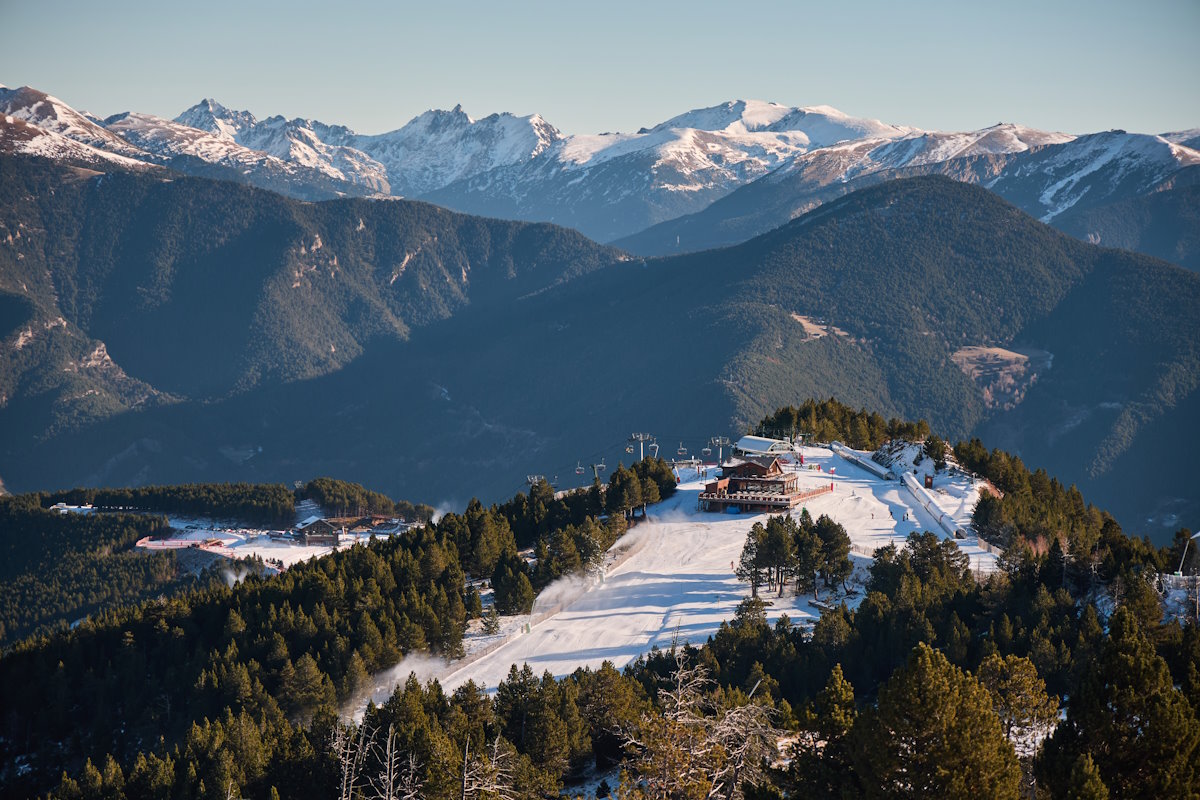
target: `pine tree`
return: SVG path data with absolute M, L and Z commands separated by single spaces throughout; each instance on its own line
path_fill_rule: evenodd
M 532 584 L 526 574 L 522 571 L 516 578 L 511 599 L 512 608 L 518 613 L 531 613 L 536 597 Z
M 370 683 L 370 677 L 364 661 L 357 651 L 353 651 L 349 660 L 343 681 L 344 689 L 342 693 L 344 697 L 352 697 L 358 692 L 369 687 Z
M 793 537 L 796 527 L 793 520 L 786 516 L 770 516 L 765 527 L 765 536 L 759 547 L 758 553 L 767 568 L 769 577 L 768 583 L 776 586 L 781 597 L 785 586 L 796 567 L 797 562 Z
M 840 797 L 849 783 L 852 766 L 846 737 L 854 725 L 857 715 L 853 687 L 844 677 L 840 664 L 836 664 L 823 689 L 816 697 L 812 711 L 805 715 L 801 732 L 795 746 L 788 776 L 795 796 L 818 799 Z
M 1080 689 L 1072 695 L 1066 718 L 1046 744 L 1038 768 L 1041 782 L 1061 792 L 1079 753 L 1091 753 L 1104 783 L 1117 798 L 1180 797 L 1200 793 L 1200 774 L 1195 761 L 1200 748 L 1200 725 L 1188 701 L 1174 685 L 1169 669 L 1139 625 L 1137 616 L 1120 607 L 1109 621 L 1109 634 L 1081 681 Z
M 1071 770 L 1070 780 L 1065 796 L 1066 800 L 1108 800 L 1110 795 L 1090 754 L 1085 752 L 1080 754 Z
M 820 564 L 819 572 L 827 587 L 834 588 L 839 584 L 843 585 L 853 571 L 853 565 L 849 557 L 851 549 L 851 541 L 843 526 L 835 522 L 826 515 L 821 515 L 813 528 L 821 543 Z
M 938 471 L 946 469 L 946 462 L 947 446 L 944 440 L 931 433 L 924 443 L 924 453 L 935 462 L 935 467 Z
M 991 696 L 994 709 L 1001 722 L 1005 737 L 1015 745 L 1018 741 L 1041 740 L 1058 720 L 1058 698 L 1047 696 L 1045 684 L 1031 660 L 1011 654 L 1002 658 L 997 654 L 992 654 L 979 665 L 978 677 Z
M 764 581 L 764 557 L 760 554 L 766 535 L 765 529 L 761 523 L 755 522 L 748 533 L 735 570 L 735 574 L 739 579 L 750 583 L 753 597 L 757 597 L 757 589 Z
M 501 625 L 498 613 L 495 604 L 489 606 L 482 618 L 483 621 L 482 626 L 484 633 L 491 635 L 499 634 Z
M 645 515 L 647 505 L 656 504 L 662 500 L 658 484 L 652 477 L 648 476 L 641 482 L 641 496 L 643 511 Z
M 794 546 L 795 564 L 794 572 L 796 580 L 797 592 L 801 594 L 812 592 L 815 598 L 819 599 L 818 575 L 823 563 L 821 541 L 813 526 L 805 527 L 801 526 L 795 532 Z
M 941 653 L 922 643 L 913 650 L 906 664 L 898 669 L 879 692 L 878 706 L 858 717 L 850 734 L 850 752 L 861 791 L 865 797 L 961 797 L 1018 798 L 1021 774 L 1016 754 L 1003 735 L 988 694 L 979 682 L 950 663 Z

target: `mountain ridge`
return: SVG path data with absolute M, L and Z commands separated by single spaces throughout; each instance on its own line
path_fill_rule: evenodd
M 1183 181 L 1200 165 L 1200 153 L 1156 136 L 1110 132 L 1076 137 L 1032 131 L 1016 126 L 997 126 L 970 134 L 921 134 L 890 141 L 862 140 L 797 156 L 784 166 L 730 193 L 697 213 L 670 220 L 612 243 L 642 255 L 661 255 L 733 244 L 763 233 L 834 198 L 882 181 L 938 173 L 988 189 L 1047 223 L 1062 215 L 1069 219 L 1088 210 L 1152 195 Z
M 985 185 L 1045 221 L 1103 200 L 1119 203 L 1157 191 L 1200 156 L 1186 145 L 1198 142 L 1193 129 L 1156 136 L 1110 132 L 1073 136 L 1004 123 L 969 132 L 928 131 L 848 115 L 830 106 L 790 106 L 753 100 L 736 100 L 687 111 L 633 133 L 564 134 L 540 116 L 497 113 L 476 120 L 459 107 L 424 112 L 394 131 L 370 135 L 311 119 L 273 116 L 262 119 L 206 98 L 170 121 L 128 111 L 97 122 L 55 100 L 54 107 L 78 122 L 60 125 L 61 133 L 96 151 L 79 151 L 52 137 L 30 144 L 31 133 L 5 133 L 9 150 L 38 151 L 92 165 L 122 155 L 189 174 L 240 181 L 309 201 L 349 196 L 406 196 L 476 215 L 568 225 L 591 237 L 650 255 L 687 251 L 745 240 L 834 197 L 874 181 L 934 172 Z M 8 106 L 36 124 L 37 91 L 27 89 L 2 91 L 25 101 Z M 737 207 L 763 205 L 762 219 Z
M 923 417 L 956 438 L 1010 419 L 1019 445 L 1054 439 L 1060 446 L 1037 457 L 1068 460 L 1067 477 L 1086 485 L 1107 479 L 1116 467 L 1104 454 L 1178 461 L 1177 455 L 1139 446 L 1141 429 L 1172 416 L 1195 392 L 1196 323 L 1187 310 L 1200 300 L 1198 276 L 1148 258 L 1090 246 L 1044 226 L 985 189 L 935 176 L 895 181 L 855 192 L 742 246 L 666 259 L 634 260 L 561 229 L 474 219 L 425 205 L 347 199 L 308 205 L 194 179 L 163 182 L 131 174 L 88 202 L 126 246 L 87 245 L 95 256 L 124 251 L 106 272 L 72 266 L 71 244 L 48 251 L 31 241 L 18 272 L 9 246 L 3 272 L 74 309 L 62 315 L 46 300 L 37 325 L 61 315 L 69 324 L 33 333 L 33 343 L 68 334 L 81 338 L 68 363 L 79 363 L 102 341 L 106 356 L 155 397 L 47 424 L 46 408 L 101 387 L 94 380 L 54 389 L 63 361 L 36 370 L 31 349 L 8 350 L 0 468 L 13 487 L 203 479 L 296 480 L 316 470 L 432 498 L 452 492 L 466 451 L 498 475 L 568 474 L 578 460 L 636 429 L 689 438 L 736 432 L 776 407 L 812 396 L 834 396 L 896 416 Z M 1052 353 L 1053 367 L 1037 369 L 1016 409 L 989 408 L 983 388 L 953 358 L 971 346 Z M 42 196 L 41 227 L 64 226 L 99 179 L 48 165 L 27 177 L 61 187 Z M 1126 520 L 1189 494 L 1194 472 L 1185 462 L 1150 495 L 1112 500 Z M 489 231 L 512 231 L 515 279 L 505 258 L 487 257 Z M 180 228 L 171 220 L 202 204 L 247 226 L 245 235 L 216 215 Z M 192 356 L 183 339 L 216 322 L 227 329 Z M 8 191 L 3 221 L 30 213 L 27 190 Z M 121 213 L 137 190 L 162 216 Z M 246 262 L 261 265 L 228 287 L 207 274 L 242 274 Z M 156 330 L 151 361 L 131 346 Z M 429 254 L 411 255 L 436 229 L 440 245 Z M 476 491 L 499 499 L 510 487 L 495 482 Z M 210 252 L 189 264 L 166 254 Z M 11 280 L 5 290 L 15 303 L 26 294 Z M 198 237 L 228 228 L 224 244 Z M 100 297 L 91 311 L 72 297 Z M 1093 374 L 1097 357 L 1109 365 L 1103 377 Z M 33 263 L 38 252 L 49 252 L 54 263 Z M 517 233 L 543 243 L 526 249 Z M 80 292 L 89 280 L 108 289 Z M 253 193 L 253 216 L 241 204 Z M 190 311 L 175 296 L 192 298 Z

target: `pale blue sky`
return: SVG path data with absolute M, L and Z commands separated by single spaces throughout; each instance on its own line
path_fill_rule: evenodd
M 850 114 L 932 129 L 972 129 L 1004 121 L 1076 133 L 1115 128 L 1152 133 L 1200 126 L 1200 0 L 945 2 L 599 2 L 308 2 L 87 0 L 0 0 L 0 84 L 34 86 L 101 117 L 129 109 L 171 117 L 206 96 L 259 115 L 306 116 L 372 133 L 395 129 L 423 110 L 460 104 L 476 118 L 497 111 L 539 113 L 568 134 L 637 129 L 689 109 L 740 97 L 796 105 L 830 104 Z

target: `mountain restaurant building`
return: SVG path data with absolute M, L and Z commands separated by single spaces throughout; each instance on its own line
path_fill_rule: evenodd
M 725 465 L 718 479 L 707 484 L 697 499 L 702 511 L 723 511 L 732 507 L 744 512 L 785 511 L 793 508 L 813 493 L 799 491 L 797 474 L 785 472 L 782 460 L 775 456 L 758 456 Z
M 342 529 L 325 519 L 319 518 L 310 518 L 300 524 L 295 531 L 295 537 L 301 545 L 339 546 Z

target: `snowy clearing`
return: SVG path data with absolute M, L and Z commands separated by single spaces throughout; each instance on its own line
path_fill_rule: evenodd
M 290 531 L 239 527 L 236 522 L 173 515 L 166 515 L 174 533 L 167 539 L 142 538 L 136 546 L 149 550 L 168 550 L 197 549 L 229 559 L 259 557 L 266 563 L 269 573 L 276 572 L 314 557 L 324 556 L 338 549 L 369 542 L 373 536 L 382 537 L 405 529 L 411 525 L 401 524 L 371 533 L 346 532 L 342 534 L 340 545 L 304 545 L 293 538 Z M 297 506 L 297 519 L 310 515 L 321 516 L 315 503 L 305 501 Z
M 633 528 L 613 549 L 629 549 L 630 555 L 591 586 L 572 578 L 573 583 L 551 585 L 540 597 L 532 616 L 505 618 L 503 632 L 486 640 L 472 633 L 464 643 L 468 657 L 449 663 L 428 657 L 410 658 L 376 678 L 373 701 L 384 702 L 396 684 L 415 671 L 420 679 L 438 678 L 447 691 L 472 680 L 493 690 L 513 666 L 527 663 L 536 671 L 563 676 L 582 666 L 597 667 L 607 660 L 620 668 L 655 647 L 668 648 L 675 639 L 701 644 L 732 616 L 739 602 L 750 592 L 732 573 L 750 527 L 768 515 L 706 513 L 697 510 L 697 497 L 706 480 L 716 475 L 716 465 L 707 466 L 706 475 L 684 470 L 679 490 L 671 499 L 650 508 L 649 520 Z M 901 482 L 883 480 L 822 447 L 802 447 L 804 465 L 794 464 L 802 491 L 833 483 L 835 490 L 804 503 L 813 518 L 825 513 L 845 527 L 851 539 L 859 579 L 874 549 L 892 543 L 901 547 L 910 532 L 942 530 Z M 938 472 L 931 495 L 939 506 L 965 528 L 979 492 L 978 482 L 960 472 Z M 813 623 L 820 613 L 812 596 L 785 595 L 760 594 L 771 603 L 767 616 L 773 621 L 785 613 L 796 623 Z M 974 569 L 986 572 L 995 569 L 995 557 L 970 540 L 958 542 Z M 918 445 L 897 454 L 893 468 L 911 472 Z M 821 600 L 857 604 L 862 593 L 848 595 L 822 593 Z M 546 605 L 563 608 L 542 618 Z M 933 468 L 926 458 L 916 471 Z

